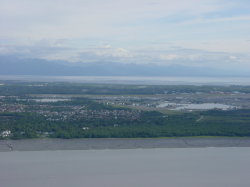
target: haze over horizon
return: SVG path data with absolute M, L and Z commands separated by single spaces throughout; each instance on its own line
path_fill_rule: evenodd
M 231 75 L 234 71 L 238 75 L 245 75 L 250 74 L 250 0 L 188 0 L 139 0 L 135 1 L 107 0 L 102 1 L 92 0 L 55 0 L 51 1 L 47 0 L 40 1 L 36 0 L 0 0 L 0 64 L 2 72 L 13 73 L 12 69 L 4 69 L 9 62 L 6 57 L 16 58 L 18 65 L 14 64 L 17 68 L 29 66 L 35 61 L 51 63 L 63 61 L 70 65 L 77 66 L 82 63 L 89 64 L 93 63 L 95 69 L 99 63 L 101 68 L 110 62 L 111 70 L 115 63 L 119 68 L 126 64 L 130 67 L 135 63 L 141 67 L 148 66 L 145 75 L 153 65 L 172 67 L 164 73 L 171 72 L 173 66 L 178 73 L 178 67 L 184 73 L 188 67 L 188 75 L 203 73 L 200 69 L 215 71 L 217 75 Z M 58 66 L 44 66 L 44 69 L 51 68 L 56 71 Z M 31 59 L 28 64 L 23 62 L 27 59 Z M 131 68 L 127 68 L 128 72 Z M 154 70 L 156 74 L 158 70 Z

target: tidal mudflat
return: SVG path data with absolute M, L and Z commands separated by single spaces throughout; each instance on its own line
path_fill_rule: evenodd
M 250 138 L 244 138 L 236 137 L 232 138 L 222 137 L 199 137 L 184 137 L 180 138 L 140 138 L 134 139 L 118 138 L 80 139 L 33 139 L 11 140 L 0 140 L 0 152 L 11 151 L 32 151 L 55 150 L 96 150 L 105 149 L 131 149 L 146 148 L 144 149 L 153 148 L 185 148 L 208 147 L 250 147 Z

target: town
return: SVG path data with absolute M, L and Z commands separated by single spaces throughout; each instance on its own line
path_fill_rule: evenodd
M 246 86 L 165 86 L 117 85 L 97 85 L 65 83 L 46 83 L 12 82 L 1 82 L 0 91 L 0 138 L 45 137 L 98 137 L 138 137 L 157 136 L 210 135 L 214 134 L 223 135 L 246 135 L 249 130 L 249 126 L 244 124 L 249 124 L 250 98 L 250 88 Z M 233 123 L 233 121 L 235 126 L 240 125 L 244 125 L 245 130 L 243 134 L 236 132 L 229 128 L 225 130 L 224 125 Z M 223 126 L 220 130 L 214 132 L 213 125 Z M 186 127 L 192 126 L 199 124 L 196 129 L 191 130 Z M 185 126 L 178 126 L 185 123 Z

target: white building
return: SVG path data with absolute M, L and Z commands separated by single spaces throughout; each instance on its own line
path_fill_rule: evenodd
M 9 137 L 11 135 L 11 131 L 9 130 L 4 130 L 6 131 L 2 131 L 0 135 L 2 137 Z

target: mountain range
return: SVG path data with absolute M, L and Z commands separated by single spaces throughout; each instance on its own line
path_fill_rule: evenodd
M 127 63 L 109 62 L 98 62 L 84 63 L 76 62 L 74 63 L 65 61 L 53 60 L 49 60 L 30 58 L 20 58 L 16 56 L 0 56 L 0 75 L 38 75 L 61 76 L 249 76 L 248 72 L 239 72 L 231 70 L 224 70 L 215 68 L 199 67 L 195 67 L 179 65 L 168 65 L 142 64 Z

